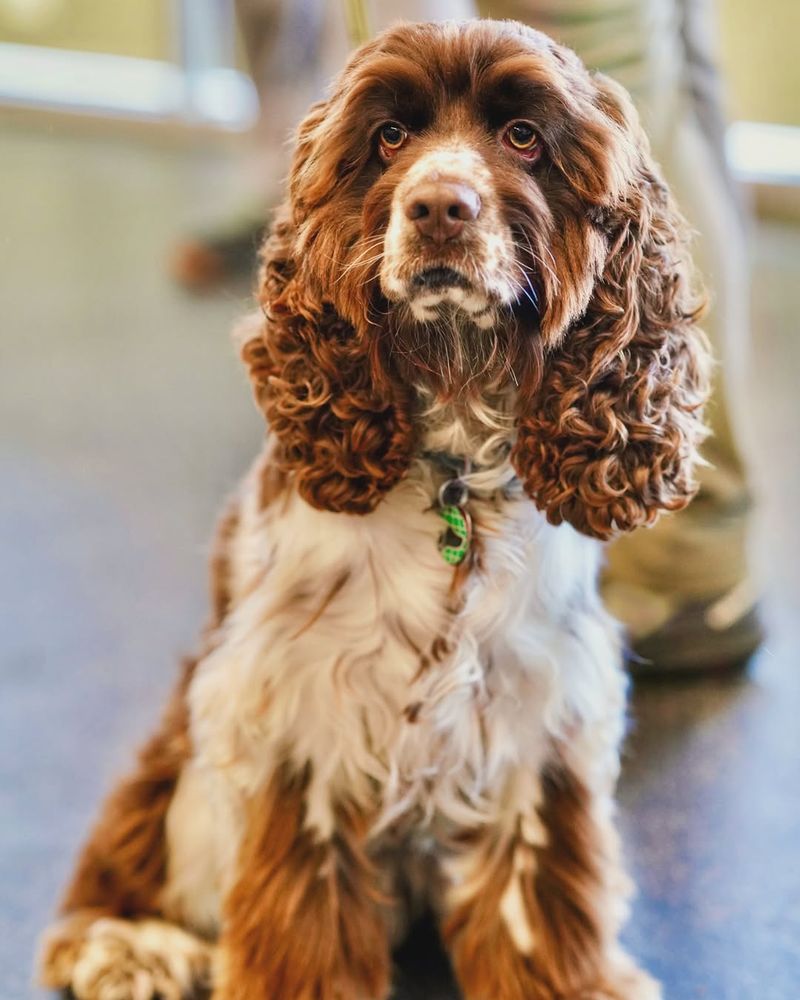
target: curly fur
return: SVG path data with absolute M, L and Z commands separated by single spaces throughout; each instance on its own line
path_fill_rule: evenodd
M 260 339 L 249 341 L 244 357 L 252 372 L 257 398 L 281 446 L 280 467 L 293 474 L 301 495 L 318 508 L 355 513 L 368 513 L 406 473 L 415 447 L 414 408 L 409 382 L 432 381 L 440 395 L 472 394 L 513 381 L 518 387 L 518 433 L 512 460 L 529 495 L 554 524 L 566 520 L 582 532 L 605 539 L 686 505 L 696 489 L 691 469 L 704 432 L 701 409 L 708 392 L 707 346 L 696 324 L 701 308 L 693 291 L 685 227 L 663 183 L 627 95 L 608 79 L 588 74 L 574 55 L 522 26 L 506 25 L 503 34 L 482 24 L 450 40 L 450 54 L 433 53 L 430 74 L 417 68 L 416 52 L 431 47 L 430 30 L 409 25 L 360 49 L 326 101 L 315 107 L 300 127 L 289 198 L 265 247 L 259 297 L 267 317 Z M 482 347 L 463 353 L 484 358 L 459 379 L 441 338 L 469 336 L 449 329 L 411 338 L 380 292 L 376 243 L 387 226 L 395 177 L 376 168 L 368 121 L 381 113 L 380 92 L 395 86 L 430 90 L 438 76 L 452 78 L 461 57 L 477 67 L 476 78 L 463 88 L 496 88 L 505 96 L 528 93 L 547 145 L 548 164 L 525 174 L 501 161 L 492 166 L 504 217 L 517 237 L 518 270 L 529 279 L 537 310 L 524 300 L 510 310 Z M 436 364 L 446 353 L 449 384 Z M 525 48 L 534 48 L 539 60 L 534 66 Z
M 687 504 L 697 489 L 691 471 L 705 431 L 701 412 L 708 393 L 708 368 L 705 338 L 695 325 L 701 308 L 689 287 L 685 231 L 663 184 L 643 164 L 638 185 L 606 223 L 610 245 L 605 267 L 596 283 L 586 312 L 545 360 L 543 375 L 528 411 L 521 413 L 513 460 L 530 495 L 555 525 L 565 520 L 584 532 L 604 539 L 654 521 L 661 510 L 678 510 Z

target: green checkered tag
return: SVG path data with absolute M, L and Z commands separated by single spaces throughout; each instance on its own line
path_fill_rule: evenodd
M 458 565 L 463 561 L 469 550 L 471 533 L 471 525 L 469 515 L 466 510 L 454 505 L 447 505 L 438 509 L 438 513 L 447 526 L 447 530 L 440 537 L 439 546 L 442 557 L 449 565 Z

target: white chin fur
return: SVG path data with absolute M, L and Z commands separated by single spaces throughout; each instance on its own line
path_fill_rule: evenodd
M 482 329 L 488 329 L 494 324 L 496 317 L 495 308 L 486 296 L 460 287 L 453 286 L 422 293 L 409 300 L 409 308 L 414 319 L 421 323 L 431 322 L 437 319 L 440 314 L 439 310 L 442 305 L 449 304 L 455 305 L 459 311 L 463 312 L 468 316 L 472 323 Z

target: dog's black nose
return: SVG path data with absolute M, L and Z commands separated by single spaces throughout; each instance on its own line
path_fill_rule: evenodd
M 459 236 L 463 230 L 465 222 L 473 221 L 479 216 L 481 205 L 480 198 L 476 191 L 466 184 L 441 181 L 423 181 L 415 186 L 408 194 L 405 201 L 405 214 L 408 219 L 414 222 L 420 234 L 438 244 L 442 244 Z

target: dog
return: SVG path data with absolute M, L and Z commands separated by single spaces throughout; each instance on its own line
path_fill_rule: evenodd
M 625 724 L 626 684 L 621 633 L 602 606 L 596 587 L 604 541 L 685 506 L 692 495 L 710 370 L 685 230 L 625 91 L 544 35 L 512 21 L 396 25 L 356 51 L 329 93 L 300 124 L 286 198 L 263 249 L 256 312 L 236 333 L 267 428 L 266 445 L 220 522 L 211 562 L 212 612 L 199 655 L 187 663 L 162 723 L 100 813 L 41 953 L 41 979 L 84 1000 L 173 1000 L 210 994 L 217 1000 L 385 1000 L 390 989 L 391 948 L 417 912 L 433 912 L 465 1000 L 653 1000 L 661 991 L 617 943 L 631 893 L 614 827 L 614 791 Z

